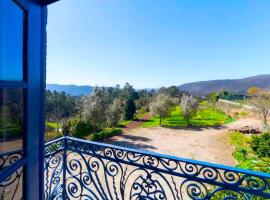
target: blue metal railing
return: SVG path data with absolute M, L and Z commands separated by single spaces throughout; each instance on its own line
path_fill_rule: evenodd
M 0 155 L 0 199 L 20 199 L 22 198 L 21 185 L 23 177 L 23 170 L 21 166 L 20 168 L 20 164 L 24 162 L 23 158 L 23 154 L 22 150 L 15 150 L 10 152 L 2 153 Z
M 45 152 L 45 195 L 46 199 L 131 199 L 237 199 L 270 199 L 270 174 L 256 172 L 220 165 L 169 156 L 100 143 L 87 141 L 68 137 L 64 137 L 46 144 Z

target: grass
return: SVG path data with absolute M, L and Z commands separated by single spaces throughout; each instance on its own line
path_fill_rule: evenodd
M 228 123 L 233 121 L 233 119 L 229 117 L 223 112 L 217 109 L 213 108 L 206 108 L 198 111 L 197 115 L 190 121 L 191 126 L 196 127 L 205 127 L 221 125 Z M 166 127 L 187 127 L 187 123 L 185 119 L 183 118 L 181 110 L 179 106 L 178 106 L 171 112 L 170 116 L 162 120 L 162 125 Z M 146 122 L 145 122 L 140 126 L 143 127 L 154 127 L 159 126 L 159 117 L 156 116 L 151 118 Z
M 59 123 L 55 122 L 47 122 L 45 123 L 46 127 L 45 140 L 48 141 L 53 140 L 51 139 L 55 139 L 63 136 L 63 135 L 61 131 L 57 131 L 57 129 L 59 129 L 61 127 Z
M 132 120 L 123 120 L 119 123 L 119 127 L 123 127 L 127 126 L 131 121 L 132 123 Z
M 48 127 L 56 129 L 60 127 L 60 126 L 61 125 L 56 122 L 46 122 L 46 126 L 48 126 Z
M 259 158 L 253 151 L 250 146 L 250 142 L 251 138 L 241 133 L 237 132 L 232 132 L 234 133 L 230 133 L 230 140 L 231 144 L 235 146 L 235 150 L 233 154 L 234 159 L 237 161 L 237 167 L 252 170 L 263 172 L 270 173 L 270 167 L 269 162 L 270 164 L 270 158 L 266 157 L 262 158 Z

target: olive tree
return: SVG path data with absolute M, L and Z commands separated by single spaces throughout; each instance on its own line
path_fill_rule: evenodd
M 96 88 L 92 94 L 83 98 L 82 101 L 82 115 L 83 119 L 91 123 L 93 127 L 94 131 L 101 129 L 106 126 L 106 112 L 109 106 L 109 98 L 105 89 L 103 88 Z
M 198 110 L 199 106 L 197 99 L 192 96 L 184 95 L 183 95 L 181 99 L 181 101 L 180 105 L 182 109 L 182 113 L 184 118 L 189 126 L 190 126 L 190 119 L 194 116 L 195 116 Z
M 261 115 L 264 129 L 269 129 L 268 121 L 268 117 L 270 113 L 270 94 L 268 91 L 258 88 L 254 89 L 254 86 L 253 89 L 251 88 L 248 89 L 248 93 L 251 95 L 252 95 L 248 102 L 252 107 L 252 109 L 256 112 Z
M 154 98 L 151 104 L 150 105 L 150 110 L 152 114 L 152 115 L 160 117 L 159 118 L 159 125 L 163 124 L 162 123 L 162 119 L 169 116 L 171 112 L 171 111 L 175 106 L 175 99 L 171 97 L 170 96 L 163 93 L 158 93 Z
M 123 101 L 120 99 L 115 99 L 109 106 L 107 112 L 106 111 L 107 125 L 110 127 L 116 127 L 119 123 L 120 121 L 123 117 L 124 112 L 123 105 Z

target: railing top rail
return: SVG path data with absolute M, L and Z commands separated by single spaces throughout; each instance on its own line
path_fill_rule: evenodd
M 48 142 L 45 143 L 45 146 L 48 146 L 55 143 L 59 141 L 63 141 L 61 140 L 65 139 L 65 136 L 63 136 L 54 140 L 52 140 Z
M 69 140 L 71 140 L 89 144 L 90 145 L 94 145 L 121 150 L 151 156 L 157 157 L 165 159 L 168 159 L 180 162 L 190 163 L 191 164 L 200 165 L 204 167 L 210 167 L 215 168 L 226 171 L 233 171 L 239 173 L 261 177 L 268 179 L 270 179 L 270 174 L 262 172 L 253 171 L 245 169 L 243 169 L 231 166 L 228 166 L 220 164 L 211 163 L 184 158 L 180 158 L 175 156 L 168 155 L 141 150 L 128 148 L 129 147 L 123 147 L 117 146 L 110 144 L 103 143 L 91 141 L 66 136 L 61 138 L 57 140 L 61 140 L 65 138 Z
M 16 149 L 11 151 L 0 153 L 0 156 L 8 156 L 14 154 L 22 154 L 23 152 L 23 150 L 21 149 Z

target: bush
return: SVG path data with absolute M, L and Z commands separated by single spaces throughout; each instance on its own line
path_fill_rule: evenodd
M 269 164 L 270 160 L 270 157 L 261 157 L 257 156 L 257 155 L 251 147 L 251 138 L 244 135 L 244 134 L 237 132 L 233 132 L 235 133 L 230 134 L 231 144 L 235 145 L 235 150 L 232 156 L 236 159 L 237 163 L 237 167 L 252 170 L 263 172 L 270 173 L 270 168 Z M 256 136 L 259 137 L 261 136 Z
M 63 136 L 62 132 L 58 131 L 46 131 L 45 138 L 46 142 L 50 141 Z
M 270 157 L 270 133 L 265 133 L 259 136 L 254 136 L 251 138 L 250 145 L 253 151 L 260 157 Z
M 88 139 L 93 140 L 100 140 L 111 137 L 117 135 L 121 134 L 122 133 L 122 129 L 120 128 L 108 128 L 99 132 L 95 133 L 88 138 Z
M 76 137 L 79 138 L 84 138 L 89 135 L 93 132 L 93 128 L 91 124 L 90 123 L 86 121 L 81 119 L 82 118 L 72 118 L 68 120 L 67 123 L 64 124 L 63 128 L 63 132 L 70 136 Z

